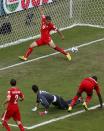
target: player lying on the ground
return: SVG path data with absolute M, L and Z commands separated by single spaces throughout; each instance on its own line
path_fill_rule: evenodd
M 41 116 L 47 114 L 48 112 L 49 106 L 52 104 L 60 109 L 68 109 L 68 106 L 71 102 L 71 100 L 69 100 L 65 101 L 61 96 L 51 94 L 48 92 L 39 90 L 38 86 L 37 85 L 33 85 L 32 88 L 33 92 L 36 93 L 37 97 L 35 108 L 32 109 L 32 111 L 36 111 L 38 108 L 40 103 L 45 109 L 45 111 L 43 112 L 38 113 L 41 115 Z M 82 98 L 80 98 L 79 100 L 78 98 L 77 104 L 81 103 L 82 102 Z
M 82 82 L 81 82 L 76 95 L 73 99 L 68 109 L 69 113 L 70 112 L 77 101 L 78 99 L 82 94 L 84 91 L 87 95 L 86 99 L 83 103 L 83 106 L 85 110 L 88 110 L 88 104 L 89 104 L 93 94 L 93 90 L 95 90 L 97 94 L 100 104 L 100 108 L 104 107 L 103 106 L 102 101 L 102 97 L 100 92 L 100 88 L 97 81 L 97 76 L 91 76 L 93 77 L 89 77 L 82 80 Z
M 22 101 L 24 99 L 24 95 L 23 94 L 20 90 L 20 89 L 16 87 L 16 80 L 14 79 L 13 78 L 10 82 L 11 86 L 10 90 L 9 88 L 7 94 L 7 98 L 4 103 L 3 105 L 5 106 L 5 111 L 2 116 L 2 124 L 6 129 L 7 131 L 11 131 L 11 130 L 7 122 L 8 122 L 9 119 L 12 118 L 16 121 L 17 124 L 20 129 L 20 131 L 25 131 L 21 121 L 21 118 L 19 109 L 18 104 L 18 100 Z
M 43 45 L 47 45 L 63 54 L 69 59 L 67 60 L 71 60 L 71 58 L 70 54 L 64 51 L 64 50 L 54 43 L 51 37 L 50 32 L 53 30 L 57 32 L 58 32 L 58 33 L 63 41 L 64 37 L 62 33 L 58 30 L 52 22 L 51 17 L 49 16 L 45 16 L 43 12 L 43 8 L 41 7 L 39 7 L 39 9 L 41 16 L 41 20 L 42 18 L 41 23 L 41 28 L 40 33 L 41 31 L 41 37 L 35 41 L 31 44 L 30 43 L 30 47 L 29 47 L 24 55 L 25 56 L 19 56 L 20 59 L 24 60 L 24 61 L 28 59 L 29 55 L 32 53 L 33 49 L 33 48 L 38 47 Z

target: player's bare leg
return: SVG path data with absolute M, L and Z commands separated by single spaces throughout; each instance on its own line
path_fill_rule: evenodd
M 73 99 L 70 105 L 69 104 L 68 112 L 71 112 L 73 107 L 77 101 L 79 97 L 79 96 L 76 95 Z
M 21 122 L 22 121 L 17 121 L 17 124 L 20 129 L 20 131 L 25 131 L 23 126 Z
M 88 110 L 88 105 L 91 100 L 92 96 L 91 95 L 87 95 L 85 102 L 83 102 L 83 106 L 86 111 Z
M 49 46 L 63 54 L 67 57 L 70 62 L 71 58 L 70 54 L 66 52 L 61 48 L 54 44 L 53 40 L 52 39 L 49 43 Z
M 2 121 L 2 125 L 6 128 L 7 131 L 11 131 L 11 130 L 7 122 L 8 121 L 3 120 L 5 121 Z
M 27 50 L 25 54 L 23 55 L 25 56 L 19 56 L 20 59 L 26 61 L 32 52 L 34 47 L 37 47 L 38 46 L 36 42 L 33 42 Z

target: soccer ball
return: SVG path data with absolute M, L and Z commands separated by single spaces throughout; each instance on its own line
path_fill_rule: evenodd
M 73 47 L 72 46 L 71 51 L 74 53 L 78 52 L 78 48 L 77 47 Z

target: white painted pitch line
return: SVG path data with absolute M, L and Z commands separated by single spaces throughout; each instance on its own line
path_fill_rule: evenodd
M 46 55 L 32 59 L 24 62 L 20 62 L 12 65 L 1 68 L 0 67 L 0 71 L 1 71 L 12 68 L 18 66 L 25 64 L 30 63 L 34 61 L 36 61 L 42 59 L 47 58 L 51 56 L 53 56 L 60 53 L 61 52 L 57 52 L 55 53 L 54 53 Z M 79 48 L 93 44 L 99 42 L 104 41 L 104 38 L 96 40 L 86 43 L 82 44 L 78 46 L 75 47 Z M 69 51 L 72 49 L 70 48 L 69 48 L 64 51 Z
M 99 42 L 104 41 L 104 38 L 100 38 L 102 39 L 95 40 L 87 43 L 82 44 L 78 46 L 75 47 L 79 48 L 93 44 Z
M 74 116 L 80 114 L 87 111 L 84 110 L 81 110 L 73 113 L 69 113 L 71 114 L 66 115 L 56 118 L 43 122 L 32 126 L 27 128 L 29 130 L 39 127 L 45 125 L 55 122 L 61 120 Z M 101 105 L 95 105 L 97 106 L 93 106 L 87 109 L 92 110 L 93 110 L 99 107 Z M 103 104 L 104 106 L 104 103 Z
M 56 118 L 43 122 L 39 124 L 28 127 L 25 126 L 24 128 L 29 130 L 32 129 L 45 125 L 50 123 L 64 119 L 75 115 L 80 114 L 86 111 L 84 110 L 80 110 L 82 111 L 78 111 L 74 113 L 72 113 L 68 115 L 62 116 L 58 118 Z M 5 67 L 0 69 L 0 71 L 4 70 L 17 66 L 28 63 L 39 60 L 40 59 L 46 58 L 50 56 L 52 56 L 58 54 L 59 54 L 59 52 L 55 52 L 57 53 L 54 53 L 40 57 L 30 60 L 23 62 L 18 63 L 10 66 Z M 75 46 L 78 48 L 93 44 L 97 42 L 99 42 L 104 41 L 104 38 L 100 39 L 86 43 L 82 44 L 78 46 Z M 99 106 L 99 105 L 95 106 L 92 107 L 88 109 L 90 110 L 95 109 Z M 9 125 L 14 127 L 18 127 L 18 126 L 13 124 L 9 124 Z M 71 49 L 72 48 L 68 48 L 68 49 L 65 50 L 67 51 Z M 0 123 L 1 125 L 1 121 Z
M 47 121 L 45 121 L 41 123 L 31 126 L 28 127 L 24 126 L 24 128 L 29 130 L 40 127 L 46 125 L 47 125 L 54 122 L 65 119 L 70 117 L 75 116 L 82 113 L 87 112 L 85 110 L 81 110 L 73 113 L 71 113 L 67 115 L 61 116 L 57 118 L 51 119 Z M 89 110 L 93 110 L 99 107 L 99 105 L 95 105 L 97 106 L 93 106 L 89 108 Z M 8 124 L 13 127 L 17 127 L 19 126 L 12 124 Z M 0 123 L 1 125 L 1 121 Z M 103 104 L 104 106 L 104 103 Z
M 10 124 L 8 124 L 9 126 L 14 127 L 18 127 L 18 125 Z M 28 127 L 24 126 L 25 129 L 28 129 Z M 1 121 L 0 124 L 2 124 Z

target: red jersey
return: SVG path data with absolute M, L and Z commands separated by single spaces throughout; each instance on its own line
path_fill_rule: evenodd
M 12 104 L 17 105 L 18 103 L 19 96 L 20 98 L 24 98 L 24 96 L 22 92 L 21 92 L 19 88 L 15 87 L 13 87 L 9 89 L 7 93 L 7 97 L 10 98 L 10 102 L 9 100 L 8 105 Z
M 7 105 L 7 110 L 3 113 L 2 118 L 3 121 L 8 121 L 11 117 L 16 121 L 21 121 L 21 118 L 18 105 L 18 101 L 19 97 L 23 99 L 24 97 L 23 93 L 16 87 L 12 87 L 8 90 L 7 94 L 7 98 L 9 98 L 8 107 Z
M 90 93 L 93 92 L 93 89 L 96 90 L 97 94 L 101 93 L 100 92 L 100 88 L 98 84 L 93 78 L 89 77 L 87 78 L 86 78 L 81 82 L 80 86 L 80 90 L 82 90 Z
M 50 31 L 55 30 L 53 31 L 57 31 L 57 29 L 53 23 L 51 21 L 47 26 L 46 22 L 46 18 L 43 14 L 42 18 L 41 29 L 41 37 L 44 39 L 50 40 L 51 39 L 50 32 Z

